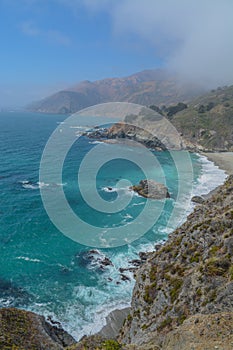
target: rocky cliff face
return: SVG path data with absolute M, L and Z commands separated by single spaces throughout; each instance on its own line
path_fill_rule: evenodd
M 195 210 L 188 218 L 186 222 L 171 235 L 165 245 L 150 255 L 149 259 L 138 271 L 133 295 L 131 312 L 126 321 L 119 338 L 122 343 L 141 345 L 146 349 L 146 344 L 153 344 L 152 349 L 157 349 L 156 345 L 165 349 L 198 349 L 202 347 L 181 346 L 182 340 L 188 342 L 196 344 L 201 343 L 200 339 L 207 341 L 208 337 L 211 344 L 201 348 L 212 349 L 222 343 L 221 349 L 233 348 L 233 326 L 232 322 L 233 312 L 233 214 L 232 206 L 233 200 L 233 176 L 231 176 L 212 198 L 197 206 Z M 220 329 L 213 339 L 210 335 L 215 326 Z M 221 324 L 225 324 L 224 330 L 220 330 Z M 225 341 L 226 347 L 222 347 Z
M 75 343 L 74 339 L 57 324 L 52 325 L 44 320 L 45 318 L 30 312 L 13 308 L 5 308 L 0 310 L 0 349 L 31 350 L 60 350 L 67 346 L 71 345 Z

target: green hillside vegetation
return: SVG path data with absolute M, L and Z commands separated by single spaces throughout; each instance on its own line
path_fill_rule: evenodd
M 194 100 L 189 106 L 181 111 L 170 116 L 167 113 L 167 116 L 182 135 L 187 142 L 189 147 L 193 148 L 192 144 L 198 148 L 196 149 L 223 151 L 233 151 L 233 86 L 228 87 L 219 88 Z

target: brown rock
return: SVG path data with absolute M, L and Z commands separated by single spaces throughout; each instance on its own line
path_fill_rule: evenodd
M 140 185 L 132 186 L 131 189 L 132 189 L 140 195 L 146 198 L 155 199 L 161 199 L 170 198 L 170 195 L 167 188 L 164 184 L 159 183 L 153 180 L 141 180 L 139 184 Z

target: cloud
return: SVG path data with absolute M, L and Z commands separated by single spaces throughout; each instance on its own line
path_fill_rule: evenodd
M 58 44 L 64 46 L 69 46 L 71 43 L 71 39 L 67 36 L 59 31 L 55 30 L 44 30 L 39 28 L 34 22 L 29 20 L 30 21 L 25 21 L 21 23 L 20 28 L 23 34 L 33 37 L 40 37 L 52 43 Z
M 158 0 L 120 0 L 116 1 L 108 0 L 82 0 L 82 4 L 91 12 L 106 11 L 112 20 L 113 33 L 125 40 L 133 37 L 145 43 L 149 46 L 154 48 L 157 57 L 163 58 L 167 67 L 178 72 L 185 79 L 203 83 L 208 87 L 216 85 L 233 83 L 233 47 L 232 43 L 233 23 L 232 19 L 233 7 L 233 1 L 231 0 Z

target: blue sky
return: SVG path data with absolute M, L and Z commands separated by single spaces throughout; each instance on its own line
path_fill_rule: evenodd
M 102 0 L 0 0 L 0 39 L 1 44 L 0 67 L 0 106 L 15 105 L 21 105 L 40 98 L 60 89 L 65 88 L 82 80 L 94 80 L 109 77 L 128 75 L 141 70 L 165 66 L 176 70 L 182 75 L 190 79 L 202 79 L 208 81 L 210 85 L 233 82 L 233 51 L 232 47 L 233 21 L 233 0 Z

